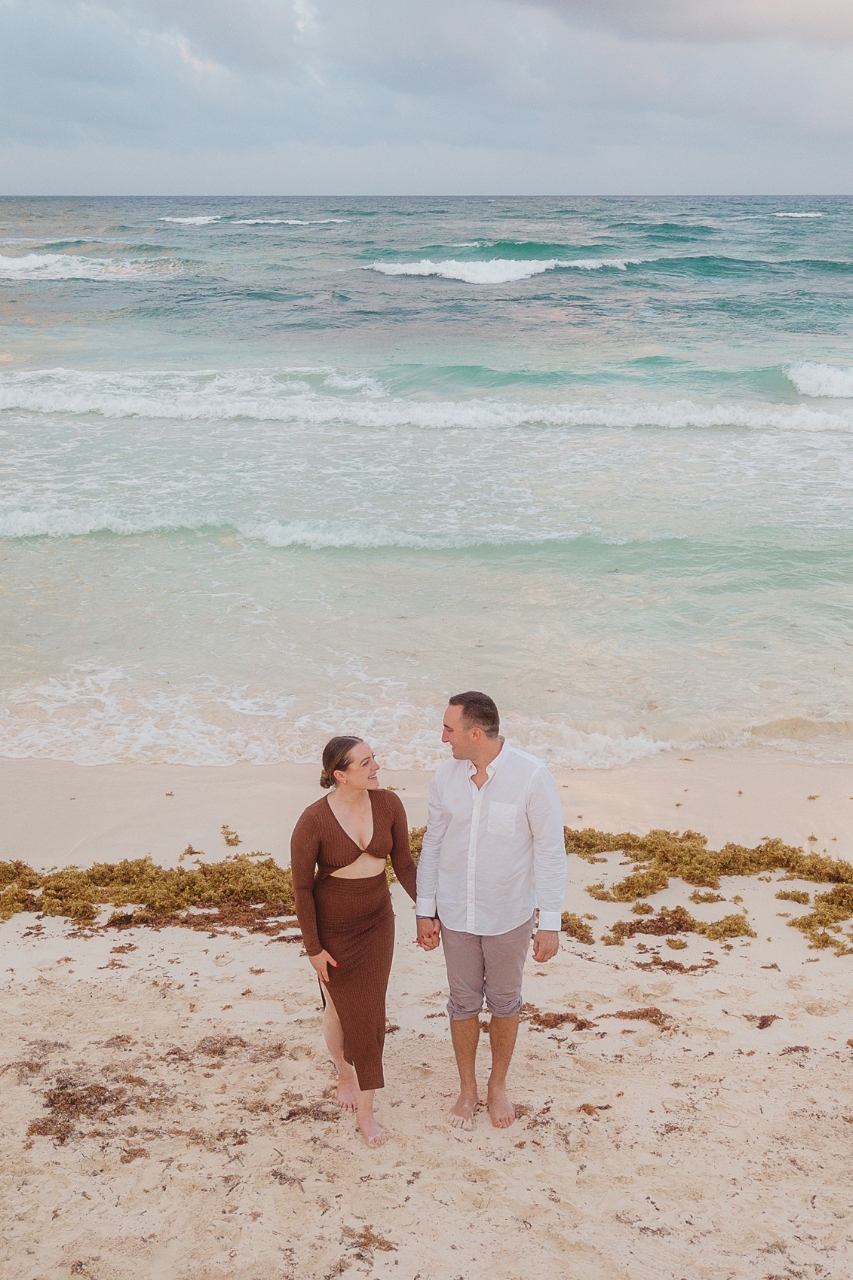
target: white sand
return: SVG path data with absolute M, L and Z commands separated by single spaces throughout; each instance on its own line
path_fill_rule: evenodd
M 240 833 L 244 850 L 265 850 L 285 865 L 289 860 L 289 835 L 300 810 L 320 796 L 317 765 L 239 765 L 222 768 L 158 765 L 79 766 L 57 761 L 0 759 L 0 801 L 4 818 L 0 836 L 0 858 L 20 858 L 39 868 L 152 855 L 159 863 L 171 866 L 188 843 L 216 858 L 226 852 L 219 829 L 224 822 Z M 699 830 L 707 835 L 714 848 L 729 839 L 754 845 L 765 835 L 778 835 L 790 843 L 807 845 L 810 834 L 818 838 L 809 847 L 853 859 L 853 768 L 801 763 L 773 753 L 747 750 L 707 750 L 688 762 L 669 755 L 619 770 L 559 772 L 567 825 L 643 833 L 653 827 Z M 382 771 L 380 782 L 397 787 L 413 826 L 425 823 L 428 773 Z
M 4 1013 L 0 1273 L 4 1280 L 49 1280 L 69 1274 L 100 1280 L 323 1280 L 345 1274 L 413 1280 L 526 1280 L 541 1273 L 590 1280 L 760 1280 L 798 1276 L 847 1280 L 853 1248 L 848 1167 L 853 1137 L 851 958 L 813 951 L 781 913 L 808 909 L 775 899 L 778 874 L 769 881 L 727 880 L 718 906 L 694 906 L 677 880 L 654 903 L 683 903 L 707 921 L 729 912 L 740 895 L 759 937 L 723 946 L 692 935 L 685 950 L 672 951 L 652 937 L 617 948 L 568 942 L 549 967 L 528 963 L 524 998 L 541 1011 L 574 1011 L 594 1026 L 540 1031 L 524 1023 L 510 1084 L 525 1112 L 510 1131 L 496 1132 L 480 1112 L 472 1135 L 451 1132 L 442 1118 L 455 1094 L 441 953 L 425 957 L 412 945 L 413 909 L 397 885 L 398 947 L 389 995 L 388 1082 L 378 1111 L 392 1138 L 380 1152 L 369 1151 L 327 1100 L 332 1078 L 321 1042 L 317 985 L 298 944 L 177 929 L 86 935 L 64 921 L 19 915 L 0 928 L 0 993 Z M 3 762 L 0 769 L 7 805 L 1 852 L 40 865 L 151 853 L 169 863 L 188 841 L 219 855 L 222 821 L 239 830 L 246 849 L 267 848 L 283 860 L 292 817 L 316 794 L 313 769 L 83 769 L 47 762 Z M 694 827 L 720 841 L 776 835 L 850 858 L 849 771 L 715 751 L 689 764 L 670 760 L 619 772 L 566 777 L 567 821 L 610 828 Z M 590 899 L 583 885 L 625 875 L 616 853 L 595 868 L 572 857 L 566 908 L 595 915 L 595 935 L 630 909 Z M 52 1114 L 47 1091 L 65 1087 L 102 1104 L 62 1142 L 26 1130 Z M 422 820 L 426 778 L 395 778 L 413 821 Z M 672 1029 L 606 1015 L 657 1006 Z M 654 954 L 688 965 L 716 964 L 691 974 L 644 969 Z M 241 1038 L 218 1055 L 206 1037 Z

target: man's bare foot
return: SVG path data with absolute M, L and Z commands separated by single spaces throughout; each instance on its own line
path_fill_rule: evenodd
M 346 1110 L 356 1111 L 359 1100 L 359 1089 L 356 1074 L 353 1068 L 349 1067 L 349 1074 L 345 1075 L 339 1072 L 338 1076 L 336 1100 L 339 1107 Z
M 373 1148 L 383 1146 L 387 1139 L 387 1135 L 385 1131 L 378 1123 L 372 1113 L 368 1114 L 357 1114 L 357 1125 L 367 1145 Z
M 473 1130 L 473 1119 L 474 1113 L 479 1103 L 479 1099 L 476 1093 L 472 1094 L 461 1092 L 450 1113 L 450 1123 L 452 1127 L 458 1128 L 468 1131 Z
M 516 1118 L 515 1109 L 507 1094 L 504 1086 L 490 1084 L 488 1088 L 487 1105 L 493 1126 L 497 1128 L 507 1128 L 513 1124 Z

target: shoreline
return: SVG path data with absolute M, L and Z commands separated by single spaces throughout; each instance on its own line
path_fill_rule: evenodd
M 240 835 L 242 852 L 263 850 L 283 866 L 289 862 L 289 835 L 302 809 L 324 794 L 318 786 L 318 764 L 240 764 L 219 767 L 160 764 L 79 765 L 54 760 L 1 758 L 0 775 L 4 820 L 0 838 L 0 860 L 20 859 L 38 869 L 151 856 L 160 864 L 173 867 L 188 843 L 214 861 L 231 853 L 221 834 L 223 823 Z M 753 846 L 769 836 L 813 851 L 853 861 L 853 770 L 849 766 L 798 761 L 767 749 L 745 748 L 710 748 L 689 758 L 661 757 L 609 770 L 557 770 L 566 826 L 644 834 L 652 828 L 698 831 L 714 849 L 729 841 Z M 412 826 L 425 825 L 430 772 L 381 770 L 380 784 L 398 790 Z

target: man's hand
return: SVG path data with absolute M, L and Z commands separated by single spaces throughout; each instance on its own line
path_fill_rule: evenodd
M 539 930 L 534 934 L 533 945 L 533 960 L 539 963 L 545 963 L 555 956 L 559 949 L 559 931 Z
M 440 923 L 438 918 L 422 918 L 417 920 L 417 945 L 425 951 L 430 951 L 438 947 L 440 935 Z

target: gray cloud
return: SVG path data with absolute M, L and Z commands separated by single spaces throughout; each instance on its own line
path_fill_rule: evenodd
M 658 37 L 675 40 L 722 42 L 795 40 L 808 43 L 829 44 L 853 42 L 853 6 L 846 0 L 692 0 L 533 0 L 533 2 L 594 27 L 612 30 L 631 37 Z
M 853 180 L 846 157 L 853 135 L 853 50 L 845 43 L 853 26 L 853 9 L 834 0 L 743 0 L 659 0 L 633 5 L 617 0 L 431 0 L 229 0 L 0 0 L 5 39 L 0 50 L 0 164 L 7 190 L 26 189 L 27 153 L 33 174 L 51 171 L 44 157 L 75 148 L 87 173 L 95 173 L 103 155 L 102 190 L 128 170 L 127 155 L 139 154 L 142 190 L 198 172 L 199 189 L 220 189 L 239 172 L 244 191 L 264 189 L 277 171 L 289 182 L 327 180 L 329 190 L 351 190 L 359 156 L 366 191 L 428 174 L 434 191 L 459 189 L 470 156 L 471 190 L 619 190 L 744 189 L 743 174 L 781 190 L 849 188 Z M 183 157 L 176 170 L 167 157 Z

